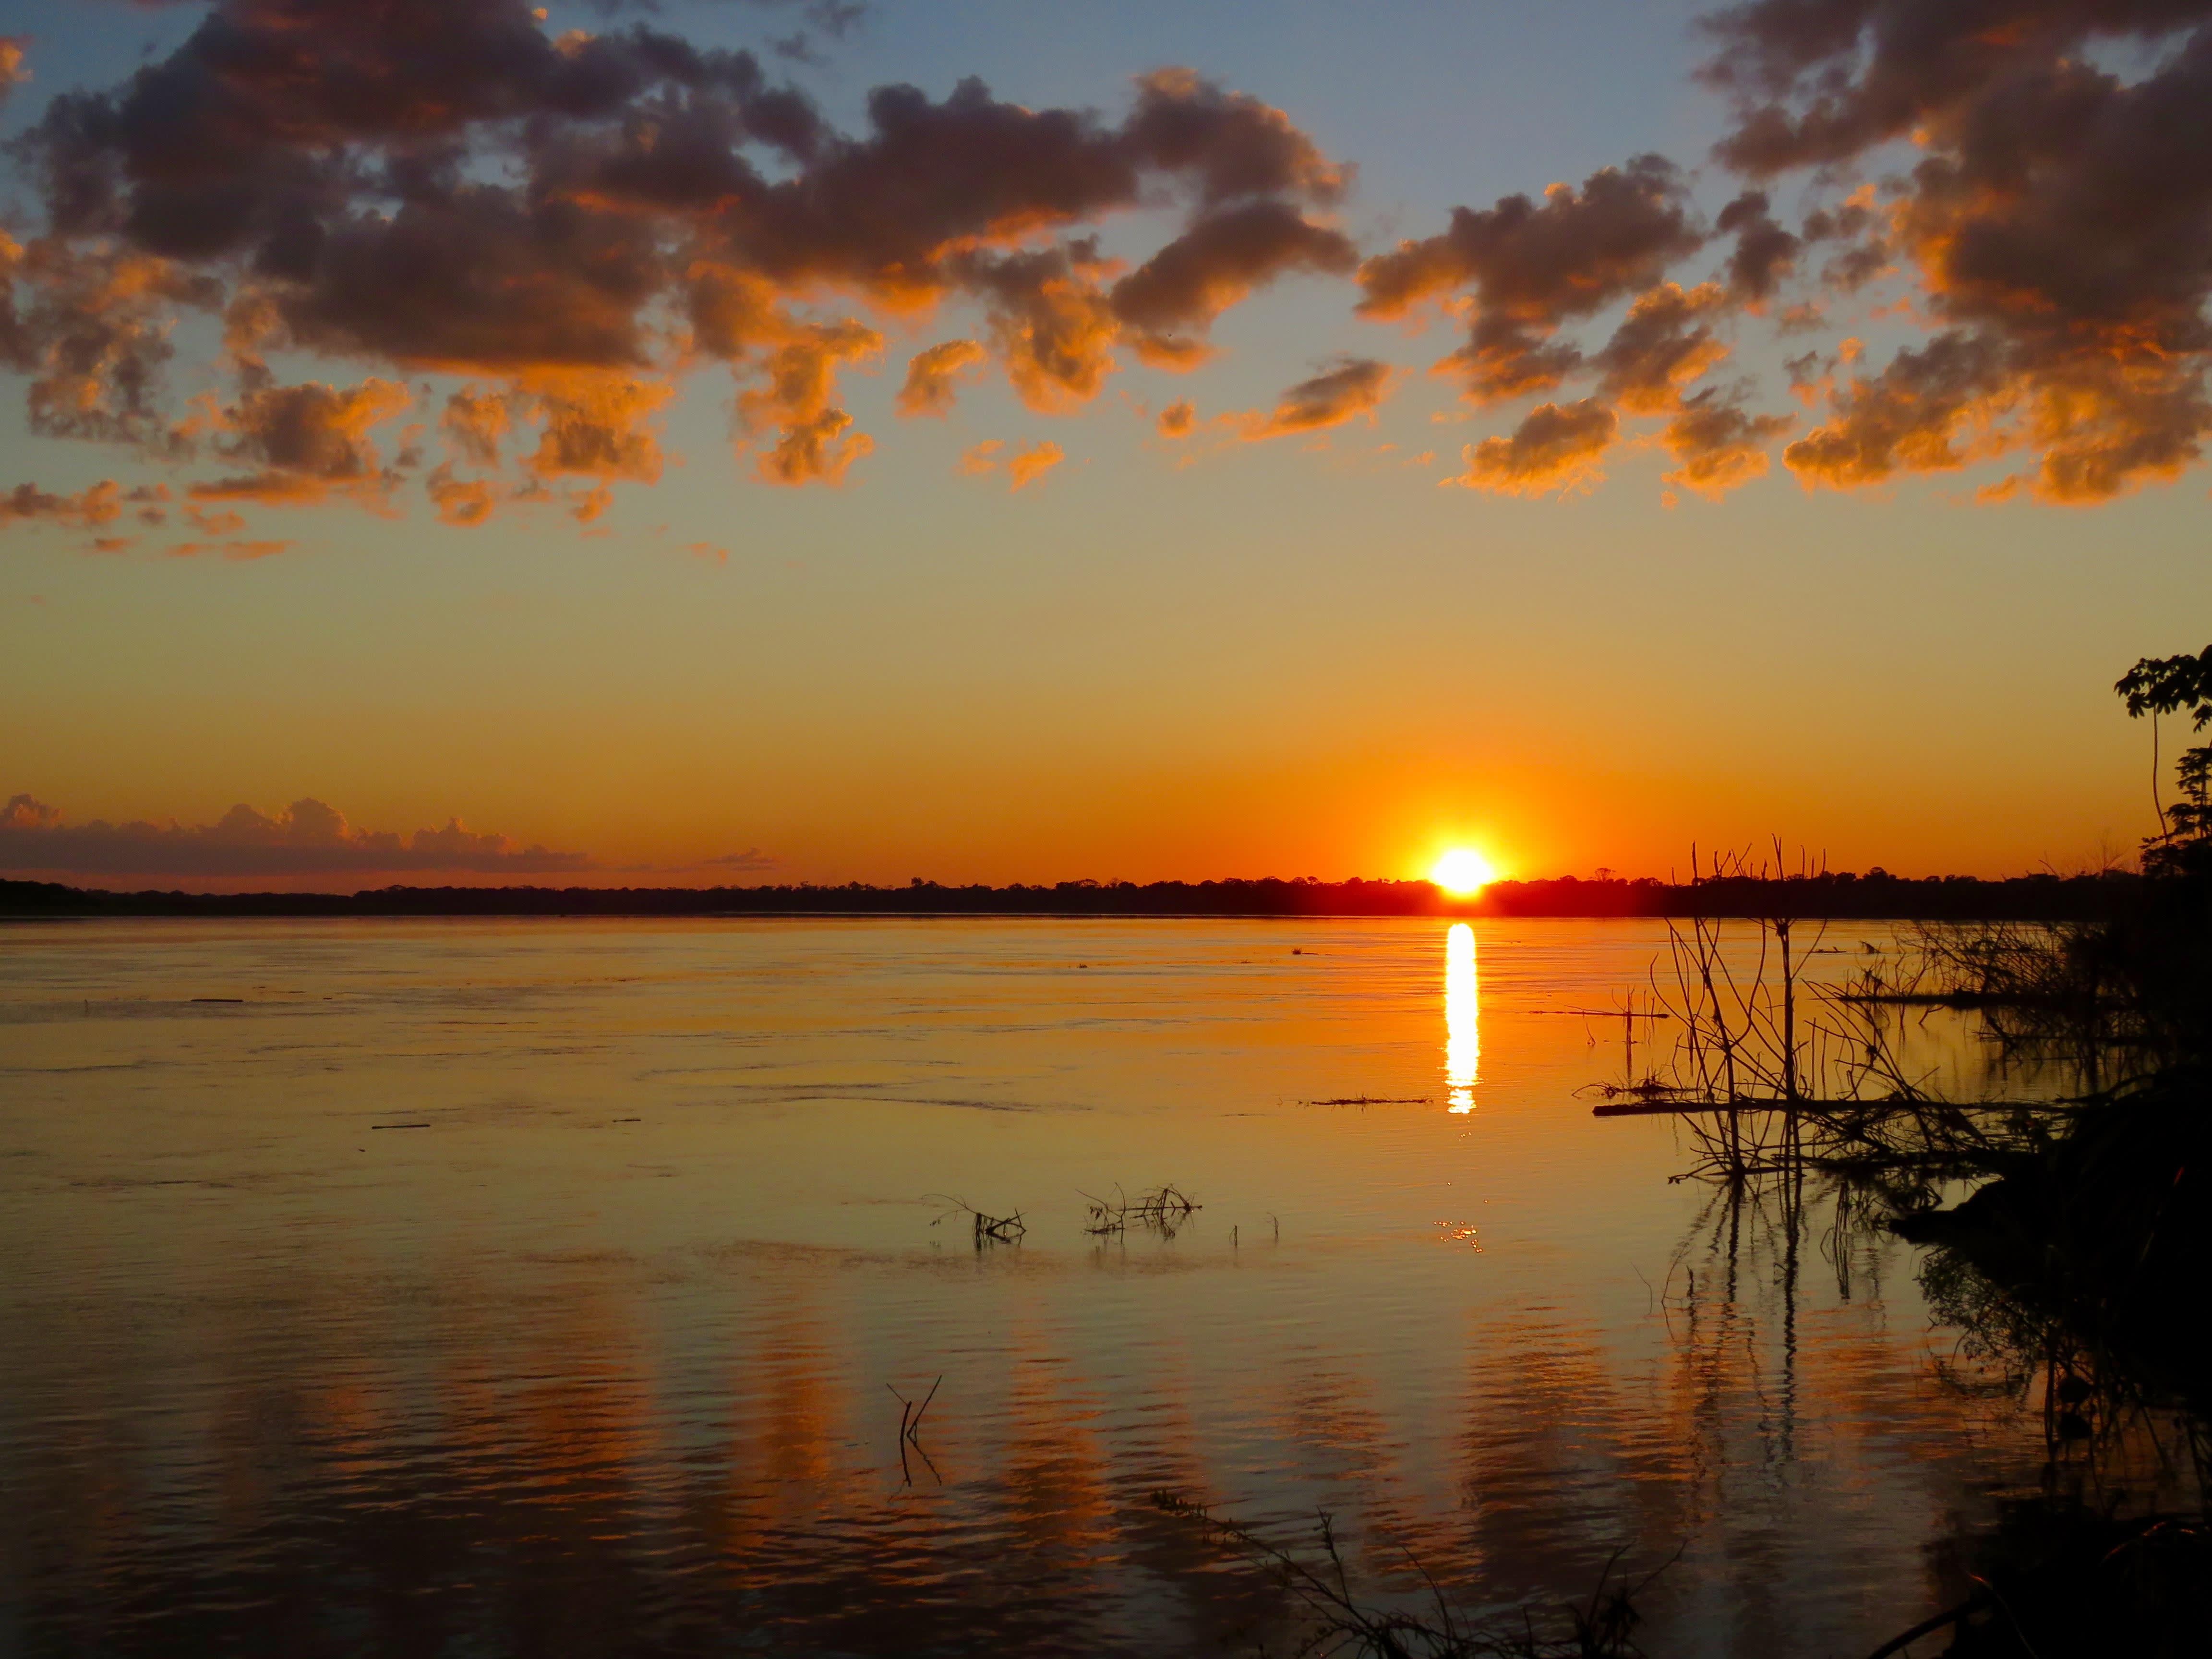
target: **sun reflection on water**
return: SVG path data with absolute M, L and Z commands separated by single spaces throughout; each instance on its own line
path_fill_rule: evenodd
M 1462 1115 L 1474 1110 L 1474 1087 L 1479 1080 L 1480 1050 L 1479 1024 L 1479 986 L 1475 940 L 1471 926 L 1461 922 L 1451 927 L 1446 935 L 1444 996 L 1446 1033 L 1445 1068 L 1449 1111 Z

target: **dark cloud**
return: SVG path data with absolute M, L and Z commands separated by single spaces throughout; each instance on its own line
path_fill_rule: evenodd
M 255 500 L 282 504 L 318 501 L 334 489 L 379 495 L 394 481 L 381 467 L 369 434 L 372 428 L 408 408 L 412 400 L 405 386 L 373 378 L 356 387 L 340 389 L 319 383 L 254 386 L 222 413 L 216 448 L 225 459 L 253 463 L 256 471 L 191 487 L 194 500 Z
M 1504 198 L 1489 210 L 1454 209 L 1447 231 L 1368 260 L 1359 268 L 1363 313 L 1377 318 L 1401 317 L 1421 302 L 1471 290 L 1474 311 L 1468 343 L 1440 367 L 1463 375 L 1469 398 L 1484 404 L 1556 388 L 1582 365 L 1578 349 L 1554 337 L 1564 323 L 1593 314 L 1656 282 L 1671 264 L 1702 247 L 1705 237 L 1692 220 L 1685 178 L 1666 158 L 1648 155 L 1592 174 L 1580 189 L 1554 184 L 1540 204 L 1522 194 Z
M 67 823 L 59 811 L 19 793 L 0 809 L 0 868 L 20 872 L 186 878 L 445 872 L 484 874 L 545 872 L 590 869 L 592 862 L 581 854 L 551 851 L 538 845 L 520 848 L 500 835 L 468 830 L 456 818 L 441 829 L 416 830 L 410 836 L 356 829 L 337 811 L 317 799 L 303 799 L 271 816 L 240 804 L 211 825 L 150 822 Z
M 1388 392 L 1390 373 L 1387 365 L 1374 359 L 1346 359 L 1285 391 L 1273 412 L 1246 416 L 1239 424 L 1240 435 L 1252 441 L 1330 428 L 1363 415 L 1370 418 Z
M 1723 207 L 1714 223 L 1717 233 L 1735 236 L 1735 246 L 1728 260 L 1727 276 L 1730 294 L 1747 304 L 1759 304 L 1770 298 L 1796 266 L 1802 244 L 1800 238 L 1785 229 L 1771 216 L 1769 198 L 1764 191 L 1745 191 Z
M 175 316 L 184 309 L 215 310 L 222 300 L 222 283 L 170 261 L 105 244 L 78 246 L 49 236 L 21 246 L 0 231 L 0 275 L 7 295 L 0 303 L 0 362 L 27 376 L 26 410 L 30 429 L 40 435 L 121 443 L 169 457 L 186 453 L 189 441 L 163 410 L 163 373 L 174 351 L 168 334 Z
M 10 299 L 0 319 L 0 355 L 33 376 L 33 423 L 51 434 L 130 441 L 183 459 L 205 441 L 240 453 L 266 445 L 248 400 L 270 395 L 268 363 L 282 351 L 475 381 L 477 405 L 448 405 L 440 429 L 453 454 L 433 487 L 441 514 L 475 522 L 495 500 L 544 500 L 546 478 L 650 479 L 660 463 L 643 410 L 688 362 L 718 357 L 741 377 L 740 422 L 766 441 L 762 470 L 776 481 L 835 480 L 868 446 L 834 398 L 834 371 L 877 336 L 867 313 L 908 317 L 951 300 L 981 304 L 991 349 L 1032 406 L 1064 409 L 1096 396 L 1125 349 L 1162 362 L 1193 361 L 1218 313 L 1287 271 L 1350 270 L 1351 243 L 1312 215 L 1340 199 L 1349 178 L 1278 109 L 1179 69 L 1143 76 L 1122 118 L 1006 102 L 971 79 L 939 100 L 902 84 L 876 88 L 860 132 L 843 134 L 748 52 L 700 48 L 650 22 L 552 36 L 521 0 L 218 0 L 181 46 L 115 87 L 57 97 L 15 149 L 40 191 L 44 231 L 1 250 Z M 191 306 L 224 314 L 240 414 L 216 430 L 164 416 L 161 379 L 175 314 Z M 1182 230 L 1127 275 L 1099 254 L 1091 228 L 1109 215 L 1164 205 L 1183 214 Z M 335 452 L 221 481 L 299 500 L 339 478 Z M 837 33 L 859 14 L 842 0 L 815 0 L 806 27 Z M 489 471 L 512 460 L 526 476 L 504 484 L 456 476 L 455 463 Z M 921 409 L 951 384 L 924 374 L 913 386 Z
M 1293 270 L 1346 275 L 1358 264 L 1355 247 L 1340 231 L 1312 222 L 1298 210 L 1278 199 L 1242 203 L 1206 214 L 1110 290 L 1115 316 L 1135 331 L 1133 345 L 1146 361 L 1169 367 L 1189 367 L 1211 354 L 1204 338 L 1215 317 L 1247 297 L 1254 289 Z
M 872 447 L 838 395 L 839 377 L 944 307 L 973 307 L 981 323 L 913 358 L 896 399 L 902 414 L 945 413 L 959 379 L 994 361 L 1031 409 L 1065 412 L 1095 398 L 1122 365 L 1196 366 L 1223 312 L 1285 276 L 1356 274 L 1365 317 L 1402 319 L 1431 303 L 1464 322 L 1464 343 L 1440 365 L 1478 405 L 1548 398 L 1516 432 L 1471 447 L 1468 481 L 1510 489 L 1558 464 L 1586 483 L 1624 417 L 1663 419 L 1680 486 L 1710 492 L 1755 475 L 1782 417 L 1754 413 L 1745 390 L 1698 390 L 1750 317 L 1792 335 L 1823 329 L 1840 300 L 1900 271 L 1917 280 L 1931 332 L 1882 368 L 1818 377 L 1825 414 L 1784 455 L 1803 478 L 1843 487 L 2015 453 L 2045 499 L 2093 501 L 2192 465 L 2212 424 L 2203 380 L 2212 330 L 2212 0 L 1996 0 L 1911 7 L 1889 0 L 1747 0 L 1706 20 L 1715 51 L 1702 76 L 1735 106 L 1719 159 L 1749 183 L 1705 223 L 1679 167 L 1655 155 L 1477 209 L 1363 263 L 1334 218 L 1353 176 L 1276 107 L 1178 67 L 1141 76 L 1119 111 L 1024 106 L 970 78 L 941 98 L 902 83 L 876 87 L 848 131 L 752 52 L 695 46 L 646 0 L 605 0 L 604 32 L 552 33 L 524 0 L 214 0 L 181 46 L 115 86 L 56 96 L 12 149 L 41 206 L 38 227 L 0 240 L 0 361 L 24 376 L 35 432 L 125 444 L 169 462 L 221 467 L 192 488 L 201 501 L 391 502 L 406 477 L 448 523 L 478 524 L 509 503 L 556 502 L 587 522 L 665 466 L 657 426 L 676 376 L 711 361 L 734 375 L 738 446 L 770 482 L 836 483 Z M 1333 381 L 1342 364 L 1236 427 L 1269 436 L 1371 411 L 1388 380 Z M 190 314 L 222 319 L 231 392 L 174 408 L 165 383 Z M 441 374 L 434 424 L 380 453 L 368 437 L 376 388 Z M 860 15 L 851 0 L 748 0 L 816 40 L 842 35 Z M 1143 209 L 1167 230 L 1113 258 L 1101 225 Z M 1777 219 L 1770 183 L 1797 172 L 1817 204 L 1794 230 Z M 351 367 L 317 371 L 271 371 L 286 352 Z M 21 57 L 0 42 L 0 83 L 21 78 Z
M 1789 449 L 1790 463 L 1811 480 L 1846 486 L 2021 450 L 2034 457 L 2032 487 L 2048 500 L 2096 501 L 2191 464 L 2212 424 L 2203 382 L 2212 342 L 2204 312 L 2212 294 L 2212 0 L 1984 0 L 1972 6 L 1901 6 L 1869 0 L 1755 0 L 1711 21 L 1721 49 L 1704 73 L 1737 101 L 1737 123 L 1717 152 L 1728 164 L 1760 178 L 1808 166 L 1839 173 L 1893 142 L 1911 141 L 1920 158 L 1878 215 L 1866 195 L 1808 221 L 1807 235 L 1851 243 L 1823 274 L 1845 289 L 1905 259 L 1918 276 L 1938 332 L 1837 392 L 1830 422 Z M 2146 66 L 2132 76 L 2099 64 L 2129 59 Z
M 104 480 L 73 495 L 49 493 L 27 482 L 0 495 L 0 523 L 49 522 L 80 528 L 108 524 L 122 515 L 125 493 L 115 481 Z

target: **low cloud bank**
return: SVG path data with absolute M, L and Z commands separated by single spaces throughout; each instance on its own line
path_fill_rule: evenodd
M 355 828 L 332 806 L 307 797 L 270 816 L 241 803 L 212 825 L 149 822 L 66 823 L 59 810 L 19 793 L 0 811 L 0 872 L 188 878 L 353 874 L 386 875 L 423 872 L 507 876 L 587 871 L 596 866 L 585 854 L 518 846 L 501 834 L 471 831 L 454 818 L 441 829 L 420 829 L 410 836 Z

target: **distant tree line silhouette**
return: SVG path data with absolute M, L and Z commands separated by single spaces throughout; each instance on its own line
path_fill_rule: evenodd
M 917 878 L 902 886 L 794 884 L 706 888 L 389 887 L 352 894 L 114 892 L 45 883 L 0 880 L 0 915 L 62 916 L 687 916 L 793 915 L 1228 916 L 1651 917 L 1795 915 L 1850 919 L 2036 921 L 2094 920 L 2109 915 L 2142 880 L 2120 872 L 2072 876 L 2040 874 L 1994 880 L 1954 876 L 1905 878 L 1878 869 L 1863 874 L 1824 872 L 1777 879 L 1723 876 L 1671 884 L 1648 878 L 1496 881 L 1474 898 L 1454 898 L 1427 881 L 1259 878 L 1142 884 L 1085 880 L 1036 884 L 945 886 Z

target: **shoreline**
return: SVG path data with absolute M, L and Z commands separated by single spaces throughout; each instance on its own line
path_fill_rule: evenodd
M 1837 921 L 2034 922 L 2093 921 L 2106 917 L 2136 891 L 2142 878 L 2132 875 L 1899 878 L 1880 873 L 1760 879 L 1729 878 L 1673 884 L 1651 879 L 1498 881 L 1471 898 L 1454 898 L 1426 881 L 1244 880 L 950 887 L 917 881 L 902 887 L 788 885 L 738 888 L 386 887 L 349 893 L 114 891 L 49 883 L 0 880 L 0 921 L 118 917 L 653 917 L 976 916 L 1328 919 L 1374 917 L 1654 919 L 1784 917 Z

